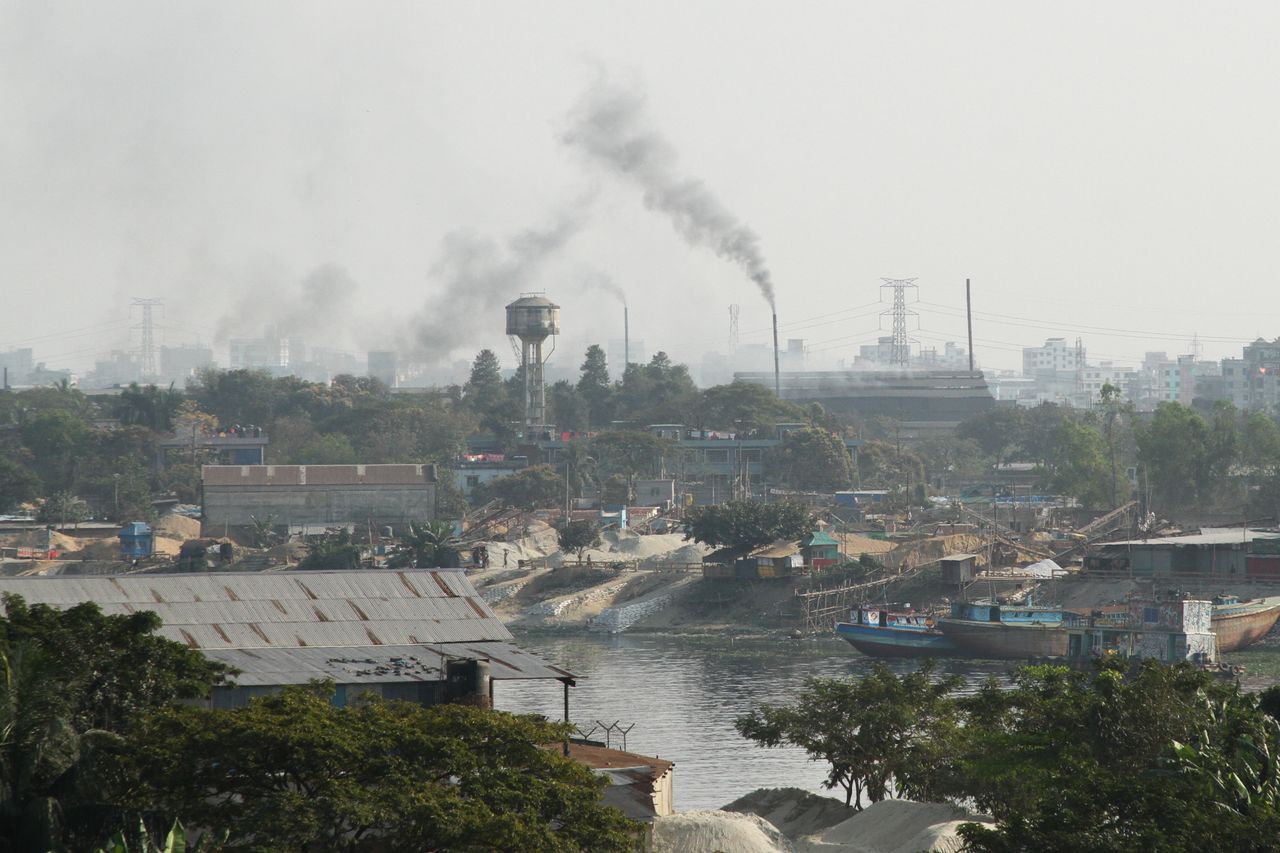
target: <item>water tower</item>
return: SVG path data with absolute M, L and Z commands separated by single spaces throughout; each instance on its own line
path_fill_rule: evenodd
M 530 429 L 544 426 L 546 421 L 546 405 L 543 366 L 554 350 L 554 345 L 544 356 L 543 347 L 545 339 L 559 334 L 559 307 L 541 294 L 526 294 L 506 307 L 506 331 L 514 347 L 519 340 L 519 353 L 524 376 L 525 426 Z

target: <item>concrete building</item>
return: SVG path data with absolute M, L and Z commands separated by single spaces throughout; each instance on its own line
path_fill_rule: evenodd
M 211 453 L 218 464 L 239 466 L 252 465 L 259 466 L 265 464 L 265 450 L 269 442 L 268 436 L 258 427 L 224 430 L 214 434 L 175 435 L 159 440 L 156 467 L 159 471 L 165 467 L 170 455 L 199 450 Z
M 1073 377 L 1077 369 L 1083 368 L 1087 361 L 1085 348 L 1068 343 L 1064 337 L 1047 338 L 1042 347 L 1025 347 L 1022 351 L 1023 372 L 1024 376 L 1055 375 L 1070 373 Z
M 162 380 L 175 383 L 181 387 L 201 369 L 211 367 L 214 363 L 212 349 L 204 345 L 164 346 L 160 347 L 160 371 Z
M 1206 529 L 1195 535 L 1160 537 L 1104 543 L 1085 559 L 1086 570 L 1161 580 L 1176 580 L 1181 577 L 1188 582 L 1199 579 L 1212 581 L 1245 580 L 1249 575 L 1249 558 L 1261 542 L 1280 539 L 1280 533 L 1235 529 Z
M 203 507 L 202 521 L 207 531 L 219 531 L 227 527 L 244 527 L 270 518 L 274 526 L 363 524 L 377 526 L 400 526 L 435 518 L 436 478 L 434 465 L 388 464 L 384 465 L 286 465 L 203 466 L 202 473 Z
M 510 457 L 500 453 L 473 453 L 464 455 L 448 468 L 454 477 L 456 484 L 469 501 L 476 490 L 499 478 L 512 475 L 528 466 L 528 458 L 522 456 Z
M 163 619 L 158 635 L 202 651 L 207 657 L 240 670 L 233 684 L 215 688 L 208 704 L 218 708 L 241 707 L 253 698 L 316 679 L 331 679 L 337 687 L 333 702 L 342 706 L 365 693 L 426 704 L 458 700 L 489 700 L 495 680 L 555 679 L 570 687 L 575 676 L 514 645 L 514 638 L 460 571 L 398 570 L 189 573 L 167 575 L 67 576 L 0 578 L 0 593 L 21 595 L 26 602 L 64 609 L 91 601 L 109 616 L 153 611 Z
M 1243 347 L 1241 359 L 1223 359 L 1220 363 L 1225 399 L 1230 399 L 1240 410 L 1263 411 L 1280 406 L 1280 338 L 1270 342 L 1260 338 Z
M 28 378 L 35 366 L 32 348 L 12 349 L 6 352 L 0 353 L 0 387 L 8 387 L 28 384 Z

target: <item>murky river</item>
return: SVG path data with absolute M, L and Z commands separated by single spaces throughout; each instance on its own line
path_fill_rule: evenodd
M 678 810 L 717 808 L 758 787 L 792 786 L 822 793 L 823 765 L 809 761 L 802 750 L 791 748 L 764 749 L 738 736 L 732 721 L 759 703 L 788 703 L 809 677 L 857 676 L 868 672 L 871 662 L 840 640 L 761 640 L 736 642 L 623 634 L 615 636 L 520 636 L 521 645 L 584 677 L 570 692 L 570 720 L 585 733 L 596 725 L 595 739 L 605 740 L 599 725 L 633 725 L 625 745 L 632 751 L 676 761 L 674 794 Z M 504 710 L 542 713 L 556 720 L 563 716 L 563 693 L 559 683 L 501 682 L 495 688 L 495 704 Z M 946 670 L 961 675 L 971 689 L 992 675 L 1002 676 L 1008 668 L 999 662 L 964 662 L 945 663 Z M 897 671 L 910 671 L 914 663 L 890 662 Z
M 758 787 L 790 786 L 833 795 L 822 788 L 823 765 L 809 761 L 802 750 L 791 748 L 762 749 L 738 736 L 732 721 L 759 703 L 788 703 L 808 678 L 863 675 L 872 662 L 838 639 L 729 641 L 624 634 L 615 636 L 587 635 L 523 635 L 519 643 L 583 677 L 570 692 L 570 718 L 584 733 L 597 726 L 593 738 L 605 740 L 599 726 L 618 722 L 624 727 L 634 724 L 626 739 L 627 749 L 676 761 L 674 798 L 678 810 L 717 808 Z M 500 709 L 541 713 L 558 720 L 563 716 L 563 694 L 559 683 L 503 682 L 496 686 L 495 701 Z M 1229 658 L 1246 666 L 1245 686 L 1255 689 L 1280 681 L 1280 646 L 1259 646 Z M 1004 677 L 1009 665 L 994 661 L 953 661 L 942 664 L 945 670 L 962 676 L 971 690 L 991 676 Z M 888 662 L 900 673 L 914 668 L 912 661 Z

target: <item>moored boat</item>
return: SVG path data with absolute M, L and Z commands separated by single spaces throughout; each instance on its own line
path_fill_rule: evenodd
M 1230 595 L 1219 595 L 1213 599 L 1212 631 L 1216 634 L 1219 653 L 1237 651 L 1255 643 L 1268 634 L 1280 618 L 1280 598 L 1243 599 Z
M 1081 617 L 1075 612 L 1058 608 L 954 602 L 951 616 L 938 620 L 938 627 L 953 643 L 959 655 L 978 658 L 1015 659 L 1065 656 L 1067 652 L 1067 626 L 1078 622 Z
M 852 612 L 850 622 L 837 622 L 835 629 L 837 634 L 863 653 L 874 656 L 914 657 L 947 656 L 955 653 L 955 646 L 938 628 L 933 618 L 923 614 L 871 609 L 859 609 Z

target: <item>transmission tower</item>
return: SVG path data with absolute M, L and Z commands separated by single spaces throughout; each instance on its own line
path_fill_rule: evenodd
M 141 321 L 131 328 L 140 332 L 140 338 L 138 354 L 140 372 L 143 378 L 155 377 L 158 373 L 156 358 L 155 335 L 155 327 L 152 308 L 159 307 L 163 310 L 164 300 L 157 298 L 136 298 L 132 299 L 131 306 L 139 306 L 141 310 Z
M 890 363 L 904 367 L 910 366 L 910 340 L 907 335 L 907 317 L 917 316 L 917 312 L 906 307 L 906 289 L 918 287 L 914 284 L 916 278 L 898 279 L 883 278 L 882 290 L 887 287 L 893 289 L 893 307 L 889 310 L 881 312 L 881 316 L 892 316 L 892 345 Z
M 735 352 L 739 342 L 739 318 L 740 306 L 732 303 L 729 307 L 729 343 L 730 351 Z

